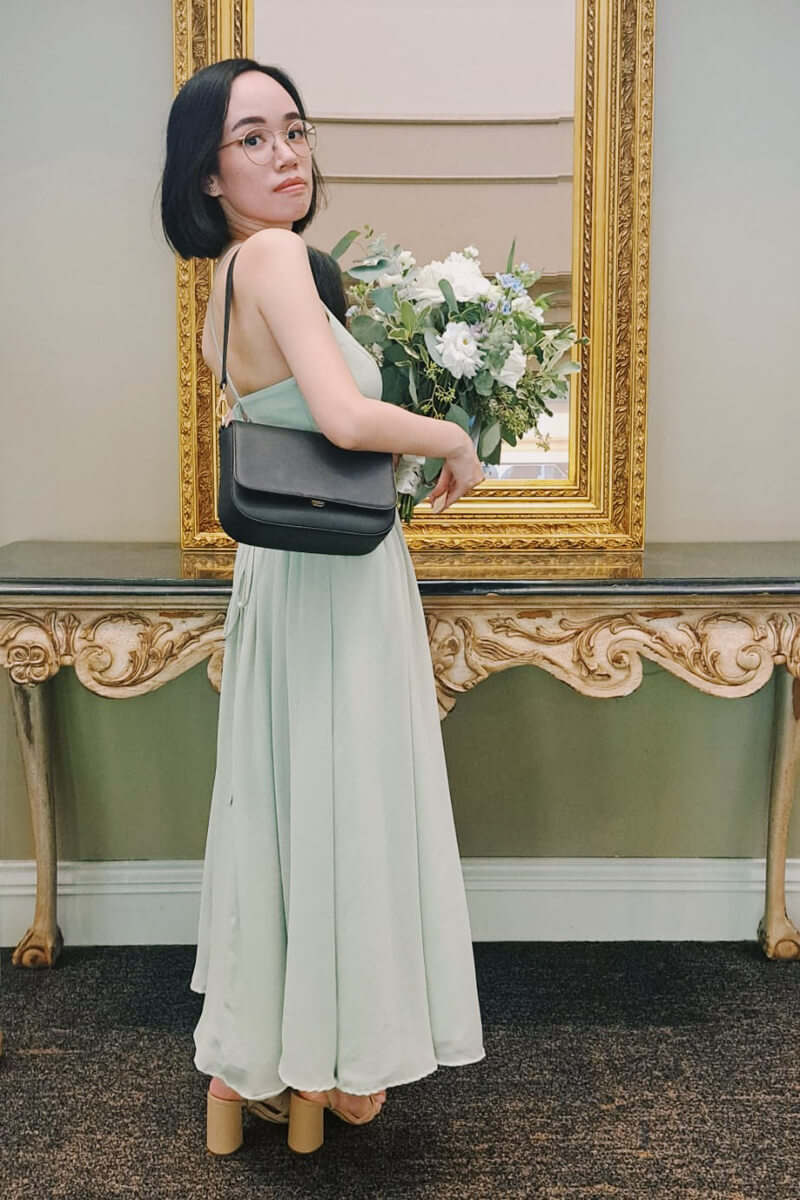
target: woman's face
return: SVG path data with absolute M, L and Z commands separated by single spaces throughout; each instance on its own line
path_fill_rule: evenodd
M 225 147 L 218 152 L 218 172 L 206 180 L 205 191 L 219 198 L 233 240 L 240 240 L 262 228 L 281 227 L 288 229 L 308 212 L 312 195 L 312 155 L 299 153 L 284 137 L 276 137 L 273 158 L 265 165 L 254 164 L 248 157 L 241 143 L 233 141 L 255 126 L 265 126 L 273 132 L 283 131 L 299 117 L 296 104 L 289 93 L 273 78 L 259 71 L 246 71 L 233 80 L 220 144 Z M 280 185 L 299 178 L 303 185 L 279 191 Z

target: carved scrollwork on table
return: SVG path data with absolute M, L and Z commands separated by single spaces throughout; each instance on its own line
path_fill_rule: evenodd
M 587 697 L 618 697 L 632 693 L 642 681 L 642 658 L 649 659 L 703 692 L 726 697 L 751 695 L 768 681 L 776 664 L 785 663 L 792 674 L 800 675 L 800 610 L 789 613 L 757 608 L 657 607 L 643 609 L 566 605 L 562 608 L 520 606 L 488 601 L 479 604 L 473 600 L 468 605 L 433 600 L 426 605 L 426 617 L 441 714 L 451 711 L 458 696 L 470 690 L 492 673 L 524 663 L 541 667 Z
M 113 609 L 108 605 L 104 608 L 36 609 L 0 609 L 0 666 L 6 666 L 14 683 L 36 685 L 57 673 L 62 666 L 72 665 L 81 683 L 89 690 L 106 697 L 134 696 L 150 692 L 210 656 L 216 667 L 221 654 L 224 613 L 210 609 Z

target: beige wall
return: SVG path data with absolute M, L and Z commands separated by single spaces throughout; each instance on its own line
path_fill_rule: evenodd
M 0 142 L 3 152 L 0 228 L 4 232 L 0 289 L 3 433 L 0 437 L 0 543 L 27 538 L 172 540 L 179 538 L 174 262 L 161 237 L 155 194 L 162 158 L 163 132 L 172 89 L 171 0 L 18 0 L 3 4 L 0 31 Z
M 743 0 L 659 0 L 656 19 L 647 488 L 647 540 L 788 540 L 800 538 L 800 389 L 795 351 L 800 320 L 800 139 L 797 128 L 800 111 L 800 4 L 793 0 L 754 4 Z
M 152 204 L 171 89 L 170 5 L 168 1 L 33 0 L 4 7 L 0 60 L 0 119 L 5 168 L 0 220 L 4 232 L 1 319 L 4 432 L 0 445 L 0 542 L 28 538 L 177 540 L 178 508 L 173 264 L 162 245 Z M 800 75 L 794 68 L 800 6 L 787 0 L 751 8 L 738 0 L 660 0 L 657 16 L 648 535 L 653 540 L 798 538 L 798 392 L 792 351 L 798 319 L 795 121 Z M 638 694 L 623 701 L 588 701 L 540 673 L 522 668 L 491 680 L 461 702 L 444 726 L 464 854 L 763 854 L 771 688 L 746 701 L 711 701 L 651 668 Z M 216 702 L 200 669 L 151 696 L 112 705 L 81 690 L 69 670 L 53 682 L 64 857 L 199 857 L 210 791 Z M 31 851 L 17 749 L 3 680 L 0 692 L 0 856 L 27 857 Z M 800 853 L 797 827 L 790 852 Z

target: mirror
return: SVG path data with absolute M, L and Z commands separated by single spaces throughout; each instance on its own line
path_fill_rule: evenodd
M 473 244 L 481 251 L 481 268 L 485 276 L 504 271 L 512 241 L 517 262 L 526 262 L 543 275 L 530 294 L 550 296 L 549 322 L 563 324 L 571 321 L 572 190 L 576 75 L 575 10 L 571 0 L 500 0 L 488 7 L 482 0 L 464 0 L 455 19 L 452 6 L 439 0 L 406 0 L 401 20 L 392 6 L 364 7 L 360 0 L 315 0 L 302 8 L 302 27 L 314 36 L 298 36 L 298 12 L 261 0 L 253 0 L 253 57 L 285 67 L 299 85 L 310 118 L 318 127 L 317 161 L 330 186 L 330 203 L 305 236 L 322 250 L 330 250 L 348 229 L 369 226 L 410 250 L 420 265 Z M 500 465 L 487 469 L 490 479 L 569 479 L 570 400 L 565 398 L 529 433 L 513 447 L 503 442 Z M 357 258 L 356 247 L 342 258 L 343 267 Z
M 316 155 L 330 188 L 330 201 L 303 236 L 322 250 L 330 250 L 347 230 L 367 226 L 410 249 L 419 265 L 470 245 L 478 246 L 484 275 L 504 270 L 512 241 L 516 240 L 515 259 L 543 272 L 530 294 L 549 294 L 548 322 L 574 325 L 589 344 L 575 348 L 582 372 L 570 377 L 571 396 L 515 447 L 504 445 L 499 463 L 479 488 L 439 517 L 423 502 L 405 532 L 412 553 L 456 554 L 557 549 L 628 551 L 642 546 L 653 21 L 653 0 L 499 0 L 490 6 L 470 0 L 459 6 L 410 0 L 401 10 L 343 0 L 335 5 L 315 0 L 298 11 L 256 0 L 175 0 L 176 87 L 203 63 L 234 54 L 280 65 L 296 80 L 319 134 Z M 178 265 L 179 326 L 181 330 L 182 546 L 189 549 L 232 545 L 215 522 L 216 440 L 213 387 L 196 349 L 211 267 L 201 262 Z M 358 256 L 358 243 L 341 259 L 344 268 Z

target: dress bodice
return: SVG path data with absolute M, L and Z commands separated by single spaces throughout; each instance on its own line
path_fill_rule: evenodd
M 241 418 L 242 413 L 254 422 L 286 427 L 319 430 L 306 401 L 294 376 L 290 376 L 283 380 L 239 397 L 231 416 Z M 333 333 L 361 394 L 380 400 L 382 392 L 382 378 L 380 368 L 373 357 L 325 306 Z

